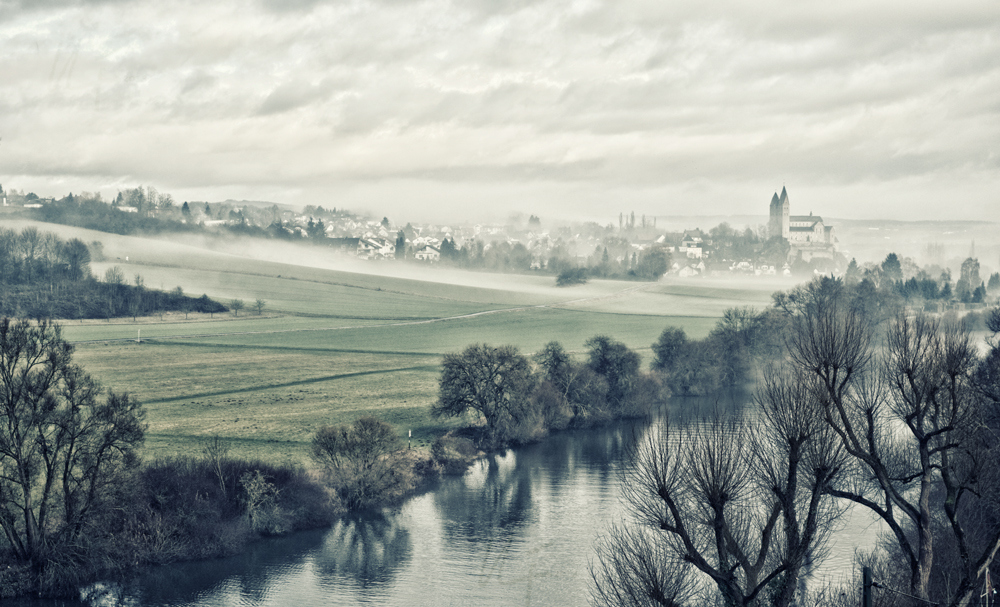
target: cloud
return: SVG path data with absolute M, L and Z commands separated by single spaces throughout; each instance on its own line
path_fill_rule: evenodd
M 652 192 L 687 192 L 691 184 L 713 184 L 721 199 L 783 180 L 806 191 L 844 191 L 846 210 L 867 212 L 880 201 L 857 198 L 859 192 L 905 190 L 928 215 L 942 212 L 935 187 L 924 196 L 909 183 L 977 183 L 947 209 L 964 216 L 978 216 L 1000 192 L 997 143 L 1000 132 L 1000 19 L 990 2 L 852 2 L 821 5 L 565 0 L 515 2 L 428 0 L 154 2 L 150 0 L 52 1 L 6 4 L 0 12 L 0 44 L 8 58 L 0 92 L 0 178 L 80 190 L 72 183 L 154 183 L 163 191 L 240 192 L 221 197 L 265 198 L 264 192 L 292 197 L 278 202 L 308 203 L 320 193 L 376 192 L 379 203 L 391 203 L 391 187 L 425 183 L 427 191 L 472 193 L 477 187 L 558 207 L 564 195 L 597 202 L 612 197 L 656 205 Z

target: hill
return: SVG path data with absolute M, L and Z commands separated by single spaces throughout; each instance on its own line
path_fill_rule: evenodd
M 148 405 L 148 450 L 161 454 L 198 451 L 215 434 L 231 442 L 236 452 L 297 461 L 306 456 L 309 437 L 322 425 L 348 422 L 369 413 L 388 420 L 403 434 L 412 429 L 416 447 L 426 444 L 454 422 L 431 419 L 428 406 L 435 400 L 441 355 L 475 342 L 513 344 L 529 354 L 555 339 L 572 351 L 583 352 L 583 341 L 596 334 L 607 334 L 648 355 L 649 347 L 667 325 L 682 326 L 692 337 L 704 337 L 726 308 L 742 305 L 768 306 L 771 292 L 790 284 L 755 280 L 740 284 L 718 281 L 640 283 L 597 280 L 573 288 L 556 288 L 550 276 L 489 274 L 392 264 L 365 263 L 312 247 L 260 246 L 260 242 L 138 238 L 31 222 L 64 238 L 103 241 L 105 261 L 91 263 L 97 275 L 116 265 L 128 276 L 141 273 L 149 286 L 203 293 L 219 301 L 261 299 L 267 302 L 262 314 L 247 310 L 238 315 L 172 315 L 129 321 L 75 321 L 64 324 L 64 334 L 77 345 L 76 359 L 105 385 L 131 392 Z

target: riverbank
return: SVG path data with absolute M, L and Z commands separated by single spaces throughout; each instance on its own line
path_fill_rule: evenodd
M 227 456 L 223 444 L 209 445 L 201 457 L 166 458 L 149 461 L 122 479 L 101 508 L 107 513 L 94 523 L 85 546 L 53 546 L 49 556 L 38 567 L 18 562 L 0 553 L 0 600 L 32 595 L 42 597 L 75 597 L 81 587 L 101 579 L 129 579 L 151 566 L 236 555 L 257 539 L 284 535 L 302 530 L 328 527 L 349 511 L 338 497 L 338 487 L 328 484 L 329 476 L 318 470 Z M 441 437 L 430 451 L 405 449 L 393 454 L 396 483 L 378 498 L 378 508 L 391 508 L 424 491 L 444 474 L 460 474 L 482 454 L 468 438 L 449 435 Z

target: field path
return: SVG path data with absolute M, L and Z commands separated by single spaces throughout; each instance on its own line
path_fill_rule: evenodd
M 552 303 L 486 310 L 470 313 L 438 318 L 359 326 L 355 325 L 345 326 L 297 328 L 291 329 L 276 329 L 253 331 L 225 332 L 169 335 L 163 335 L 147 338 L 146 341 L 157 341 L 179 339 L 275 334 L 330 331 L 376 329 L 447 322 L 495 314 L 521 312 L 526 310 L 552 308 L 557 309 L 565 306 L 617 298 L 647 289 L 656 283 L 644 283 L 613 293 Z M 122 342 L 138 341 L 134 338 L 123 338 L 99 339 L 70 341 L 76 344 Z
M 198 398 L 225 396 L 234 394 L 258 392 L 264 390 L 293 387 L 349 378 L 377 375 L 389 374 L 408 371 L 437 371 L 440 367 L 436 365 L 421 365 L 415 366 L 396 368 L 380 369 L 315 377 L 293 381 L 272 384 L 206 392 L 192 393 L 187 393 L 180 396 L 146 400 L 143 404 L 156 404 Z

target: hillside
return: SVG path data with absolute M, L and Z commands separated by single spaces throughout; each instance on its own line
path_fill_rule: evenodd
M 371 412 L 393 423 L 403 433 L 413 429 L 416 446 L 431 440 L 451 423 L 432 419 L 427 412 L 436 395 L 440 356 L 474 342 L 509 343 L 530 354 L 552 339 L 579 353 L 589 337 L 603 332 L 648 356 L 650 345 L 667 325 L 683 326 L 691 337 L 703 337 L 726 308 L 741 305 L 768 306 L 771 292 L 790 284 L 755 280 L 740 284 L 718 281 L 640 283 L 595 280 L 573 288 L 556 288 L 552 276 L 486 274 L 391 264 L 366 264 L 313 248 L 261 247 L 234 241 L 228 243 L 168 240 L 118 236 L 35 222 L 38 228 L 87 241 L 102 240 L 107 260 L 91 264 L 97 274 L 116 264 L 129 276 L 141 274 L 149 286 L 168 289 L 180 286 L 186 293 L 205 293 L 216 300 L 244 299 L 249 305 L 239 316 L 176 315 L 115 322 L 75 321 L 64 324 L 65 336 L 77 344 L 77 360 L 106 385 L 130 391 L 148 405 L 150 453 L 197 451 L 214 434 L 231 441 L 237 451 L 299 461 L 305 456 L 309 436 L 323 424 L 347 422 Z M 267 302 L 262 316 L 248 308 L 257 297 Z M 142 343 L 134 341 L 141 329 Z

